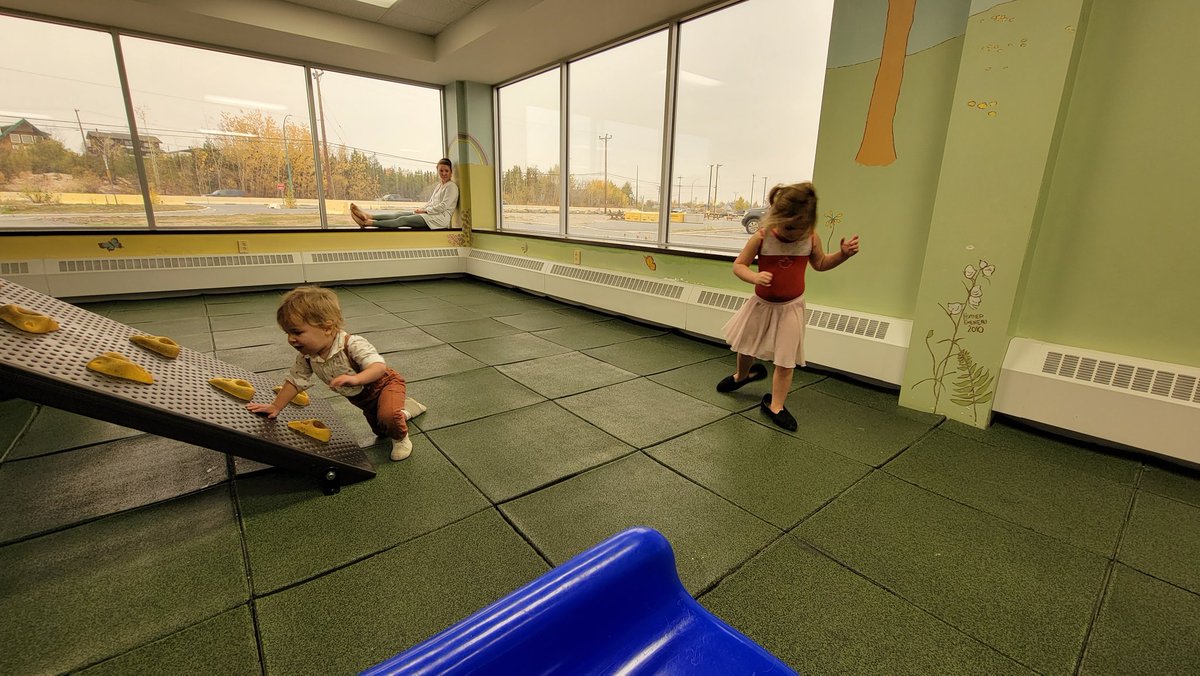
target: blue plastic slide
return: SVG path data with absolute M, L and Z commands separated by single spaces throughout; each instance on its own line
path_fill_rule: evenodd
M 667 539 L 656 530 L 637 526 L 609 538 L 439 634 L 390 659 L 361 673 L 369 675 L 392 674 L 596 674 L 720 674 L 795 674 L 791 668 L 699 605 L 686 591 L 676 573 L 673 553 Z

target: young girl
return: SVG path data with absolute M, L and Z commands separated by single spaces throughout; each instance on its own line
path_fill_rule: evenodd
M 388 229 L 404 229 L 419 230 L 446 229 L 450 227 L 453 212 L 457 205 L 459 197 L 458 186 L 451 181 L 452 171 L 451 159 L 443 158 L 437 163 L 439 182 L 424 208 L 419 208 L 411 212 L 396 212 L 369 214 L 353 203 L 349 204 L 352 218 L 361 228 L 374 227 Z
M 343 331 L 343 318 L 337 297 L 331 290 L 312 286 L 301 286 L 284 295 L 277 312 L 277 322 L 287 335 L 288 343 L 300 353 L 272 404 L 248 403 L 248 410 L 275 418 L 295 395 L 311 386 L 314 374 L 336 392 L 344 396 L 362 410 L 373 431 L 380 436 L 388 436 L 393 440 L 390 458 L 395 461 L 406 459 L 413 449 L 406 422 L 426 411 L 426 407 L 411 398 L 406 401 L 406 385 L 399 373 L 387 367 L 385 361 L 366 339 Z
M 766 368 L 755 359 L 771 360 L 775 366 L 771 392 L 762 398 L 760 408 L 775 424 L 789 431 L 797 430 L 797 422 L 784 405 L 797 364 L 804 366 L 803 352 L 805 271 L 808 264 L 820 271 L 832 269 L 859 252 L 858 235 L 841 240 L 839 251 L 825 255 L 815 230 L 817 197 L 811 182 L 773 187 L 768 196 L 769 207 L 759 230 L 751 236 L 733 264 L 733 273 L 741 280 L 755 285 L 755 293 L 723 327 L 725 338 L 737 355 L 736 371 L 718 383 L 718 392 L 732 392 L 749 382 L 766 378 Z M 749 269 L 757 257 L 758 272 Z

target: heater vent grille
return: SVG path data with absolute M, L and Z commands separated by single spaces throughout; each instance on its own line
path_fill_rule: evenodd
M 890 322 L 842 313 L 838 313 L 820 310 L 809 310 L 806 325 L 819 328 L 880 340 L 884 340 L 890 326 Z
M 702 291 L 697 301 L 698 304 L 723 309 L 737 311 L 746 300 L 744 297 L 728 294 L 719 293 L 710 291 Z
M 473 258 L 516 267 L 537 271 L 542 271 L 544 263 L 538 260 L 509 255 L 501 254 L 489 251 L 472 250 L 470 257 Z
M 431 249 L 372 250 L 360 251 L 347 251 L 314 253 L 310 254 L 314 263 L 332 263 L 395 260 L 455 257 L 459 255 L 457 249 L 451 248 Z
M 11 274 L 29 274 L 29 266 L 27 262 L 0 262 L 0 274 L 8 275 Z
M 58 260 L 58 273 L 75 273 L 113 271 L 235 267 L 294 264 L 294 254 L 265 254 L 255 255 L 196 256 L 89 259 Z
M 1200 404 L 1200 390 L 1197 386 L 1198 379 L 1197 375 L 1178 373 L 1055 351 L 1048 351 L 1045 356 L 1041 371 L 1047 374 L 1084 381 L 1111 388 L 1134 391 L 1185 402 Z
M 549 274 L 607 286 L 650 294 L 666 298 L 679 299 L 683 296 L 684 287 L 676 285 L 658 282 L 632 277 L 556 264 L 552 266 Z

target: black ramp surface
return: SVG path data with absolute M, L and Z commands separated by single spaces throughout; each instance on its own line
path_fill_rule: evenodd
M 21 398 L 271 465 L 322 476 L 329 468 L 336 469 L 342 484 L 375 476 L 374 469 L 330 405 L 315 396 L 307 407 L 288 406 L 274 423 L 245 409 L 245 402 L 213 387 L 208 381 L 215 377 L 242 379 L 255 385 L 254 401 L 272 402 L 276 383 L 242 368 L 183 347 L 177 360 L 167 358 L 130 342 L 129 337 L 144 332 L 0 278 L 0 306 L 11 303 L 56 319 L 61 329 L 47 334 L 28 333 L 0 320 L 0 390 Z M 147 385 L 87 370 L 86 363 L 106 352 L 119 352 L 152 374 L 155 382 Z M 287 427 L 287 421 L 317 418 L 333 430 L 329 443 L 322 443 Z

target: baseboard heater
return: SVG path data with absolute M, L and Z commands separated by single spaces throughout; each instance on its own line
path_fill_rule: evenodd
M 993 410 L 1037 423 L 1200 465 L 1200 368 L 1191 367 L 1037 341 L 1025 338 L 1013 338 L 1008 348 L 997 387 Z
M 582 305 L 681 330 L 717 341 L 724 341 L 721 328 L 748 296 L 703 286 L 486 251 L 472 250 L 468 258 L 468 274 Z M 811 304 L 808 308 L 805 351 L 808 362 L 884 384 L 899 386 L 902 381 L 912 321 Z

